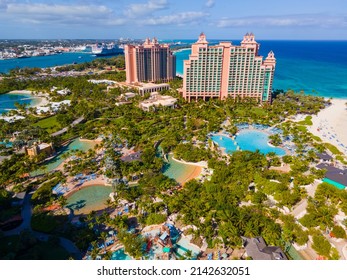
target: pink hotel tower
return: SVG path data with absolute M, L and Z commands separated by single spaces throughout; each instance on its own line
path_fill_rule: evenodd
M 234 98 L 240 98 L 249 97 L 254 98 L 262 102 L 271 102 L 271 97 L 272 85 L 276 61 L 273 51 L 270 52 L 265 60 L 258 53 L 260 45 L 256 42 L 253 34 L 246 34 L 243 39 L 240 46 L 235 46 L 230 42 L 221 42 L 215 46 L 208 46 L 205 35 L 201 33 L 197 42 L 192 45 L 190 59 L 184 61 L 183 96 L 188 101 L 201 99 L 206 100 L 210 98 L 215 98 L 226 99 L 227 97 Z
M 126 74 L 126 82 L 129 84 L 141 82 L 166 82 L 175 78 L 176 74 L 176 58 L 170 50 L 170 46 L 167 44 L 159 44 L 156 38 L 151 41 L 148 37 L 142 45 L 137 46 L 133 45 L 126 45 L 124 49 L 125 54 Z

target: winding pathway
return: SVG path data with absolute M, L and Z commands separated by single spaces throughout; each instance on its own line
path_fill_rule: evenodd
M 32 208 L 31 203 L 31 198 L 34 192 L 29 192 L 31 193 L 26 194 L 23 204 L 22 211 L 22 215 L 23 221 L 20 226 L 14 229 L 8 231 L 4 231 L 4 236 L 19 235 L 23 230 L 27 230 L 31 232 L 36 238 L 42 241 L 47 241 L 50 236 L 49 234 L 33 231 L 31 227 Z M 60 245 L 67 251 L 76 259 L 82 259 L 82 256 L 80 251 L 79 250 L 72 241 L 63 237 L 59 237 L 60 241 Z

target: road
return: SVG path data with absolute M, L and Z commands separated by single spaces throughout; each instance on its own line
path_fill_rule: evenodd
M 54 136 L 58 136 L 62 134 L 63 134 L 68 131 L 69 127 L 69 126 L 66 127 L 56 132 L 51 134 L 51 136 L 56 137 Z M 84 119 L 84 117 L 81 117 L 72 122 L 70 126 L 73 127 L 78 124 L 82 122 Z
M 25 196 L 22 209 L 22 215 L 23 221 L 20 226 L 16 228 L 9 231 L 5 231 L 4 234 L 5 236 L 18 235 L 24 230 L 28 230 L 29 231 L 38 239 L 42 241 L 47 241 L 50 236 L 49 234 L 33 231 L 31 227 L 32 207 L 31 202 L 31 198 L 34 192 L 30 192 Z M 60 245 L 67 251 L 76 259 L 82 259 L 82 256 L 80 251 L 79 250 L 72 241 L 62 237 L 59 237 L 60 241 Z

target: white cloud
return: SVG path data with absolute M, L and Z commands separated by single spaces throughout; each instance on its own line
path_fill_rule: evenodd
M 169 8 L 169 4 L 167 0 L 150 0 L 146 3 L 140 4 L 132 4 L 128 6 L 128 7 L 125 11 L 125 15 L 131 18 L 136 18 L 136 17 L 150 14 L 156 11 L 164 10 Z
M 25 3 L 8 3 L 3 14 L 9 19 L 25 23 L 42 24 L 66 24 L 70 25 L 75 24 L 87 24 L 95 25 L 99 24 L 110 25 L 120 25 L 125 23 L 125 19 L 117 18 L 111 9 L 103 5 L 73 5 L 55 4 L 31 3 L 33 4 Z
M 207 13 L 201 12 L 184 12 L 176 14 L 175 14 L 156 17 L 157 18 L 150 18 L 143 21 L 143 24 L 150 25 L 165 25 L 172 24 L 181 25 L 190 23 L 191 24 L 195 23 L 207 17 L 208 15 Z
M 212 8 L 215 4 L 215 0 L 207 0 L 205 4 L 206 7 L 208 8 Z
M 306 15 L 291 15 L 263 17 L 255 17 L 233 18 L 223 18 L 217 22 L 217 27 L 246 27 L 251 26 L 274 27 L 340 27 L 347 26 L 343 16 L 333 16 L 317 14 L 308 14 Z

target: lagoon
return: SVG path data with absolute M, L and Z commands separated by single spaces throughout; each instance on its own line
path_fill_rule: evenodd
M 85 187 L 68 196 L 67 199 L 67 207 L 73 210 L 75 214 L 87 214 L 91 211 L 95 211 L 107 208 L 105 204 L 108 198 L 109 200 L 109 195 L 113 190 L 112 186 L 95 185 L 91 186 Z
M 94 142 L 86 141 L 81 141 L 79 138 L 75 139 L 70 143 L 68 145 L 61 148 L 56 152 L 60 153 L 55 157 L 52 159 L 47 161 L 43 166 L 44 166 L 44 170 L 38 170 L 32 173 L 31 175 L 33 176 L 42 174 L 45 172 L 50 172 L 57 168 L 64 160 L 64 154 L 71 151 L 78 150 L 85 152 L 89 150 L 94 148 L 95 144 Z
M 17 102 L 21 104 L 26 104 L 30 106 L 36 106 L 40 103 L 41 99 L 40 97 L 36 97 L 32 95 L 29 93 L 14 92 L 12 93 L 0 94 L 0 114 L 8 112 L 10 110 L 16 109 L 15 104 Z

